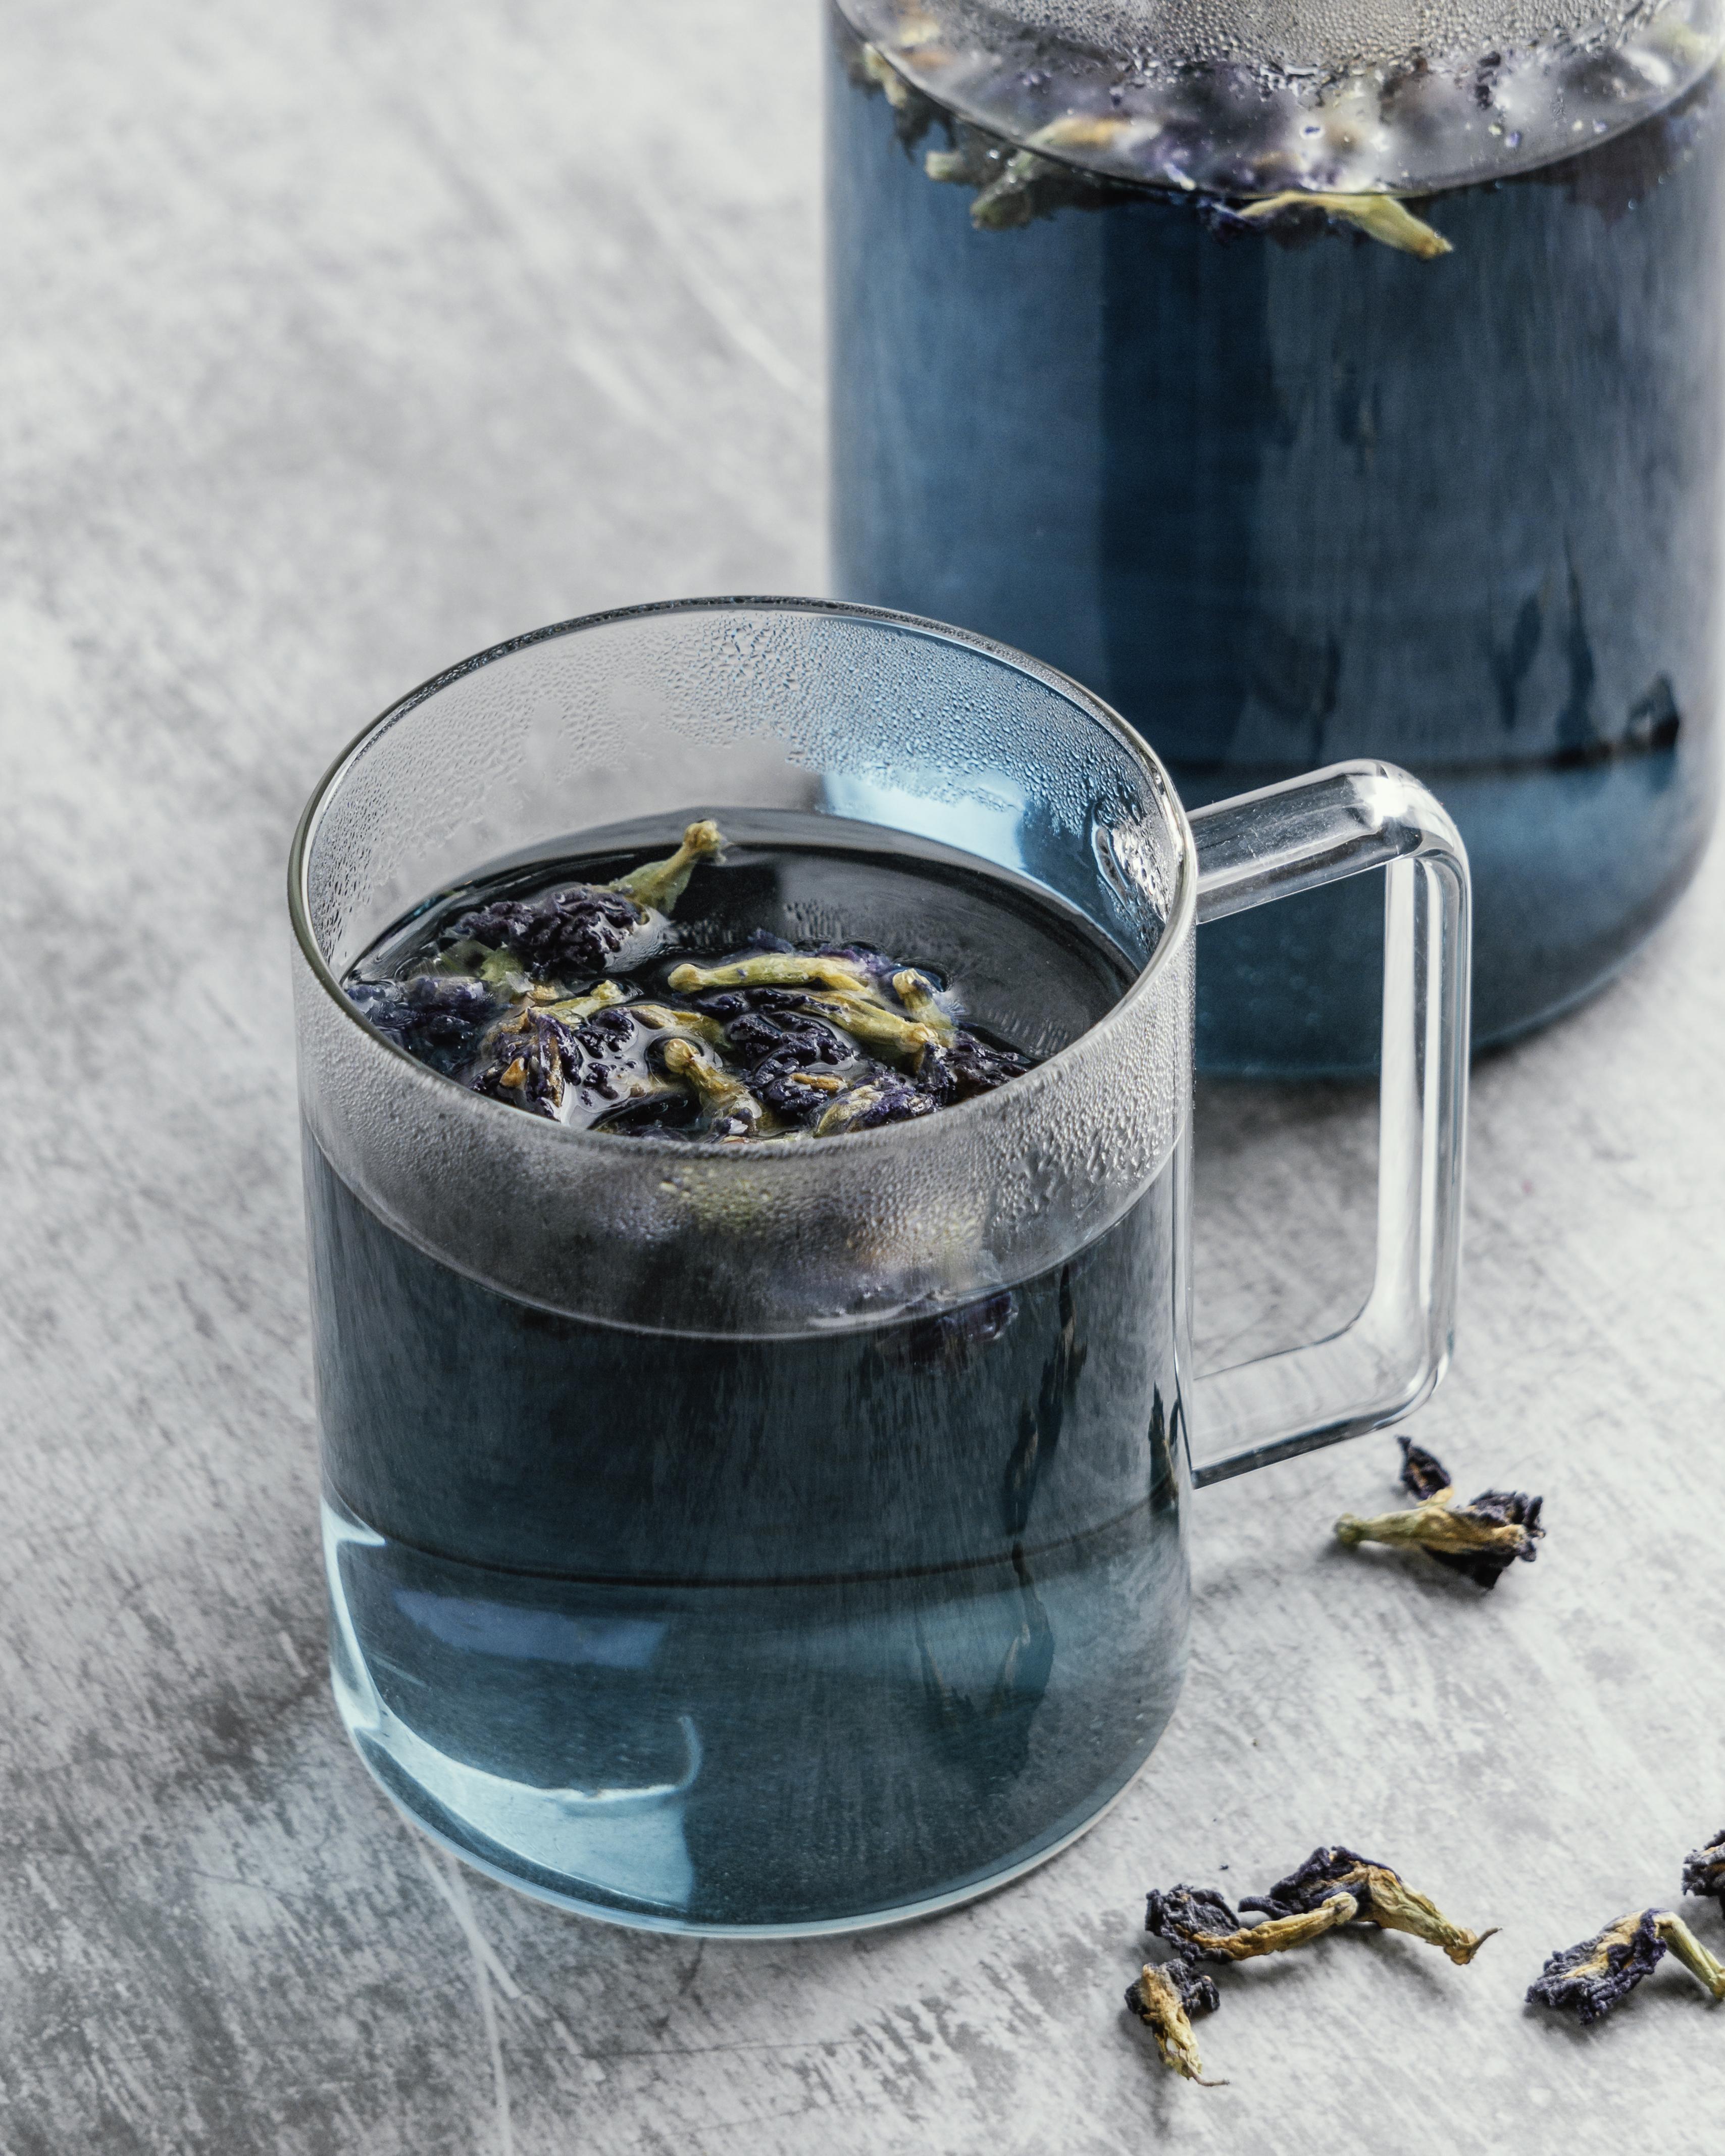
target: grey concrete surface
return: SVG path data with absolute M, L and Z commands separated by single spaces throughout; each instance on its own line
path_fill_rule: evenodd
M 445 1863 L 395 1819 L 348 1752 L 326 1692 L 281 882 L 296 807 L 338 745 L 401 688 L 507 632 L 611 603 L 684 593 L 819 588 L 824 578 L 814 0 L 8 0 L 0 104 L 0 684 L 5 780 L 0 1349 L 5 1405 L 0 2151 L 489 2156 L 611 2152 L 1471 2151 L 1716 2148 L 1725 2087 L 1725 2015 L 1669 1964 L 1590 2036 L 1520 2003 L 1546 1952 L 1676 1887 L 1682 1851 L 1725 1820 L 1718 1314 L 1725 1278 L 1725 875 L 1716 859 L 1677 920 L 1590 1009 L 1478 1072 L 1461 1341 L 1453 1378 L 1419 1427 L 1471 1488 L 1506 1481 L 1547 1493 L 1550 1539 L 1490 1598 L 1420 1561 L 1332 1546 L 1336 1512 L 1391 1502 L 1394 1445 L 1378 1438 L 1204 1493 L 1197 1502 L 1195 1657 L 1180 1713 L 1142 1780 L 1090 1838 L 1025 1884 L 941 1921 L 845 1942 L 754 1947 L 631 1936 L 548 1912 Z M 1206 1089 L 1200 1110 L 1200 1326 L 1219 1358 L 1294 1338 L 1347 1312 L 1364 1272 L 1371 1106 L 1348 1091 Z M 1219 2090 L 1175 2084 L 1121 2008 L 1150 1883 L 1264 1881 L 1330 1837 L 1382 1854 L 1463 1919 L 1502 1928 L 1466 1971 L 1398 1936 L 1350 1936 L 1233 1974 L 1202 2041 Z

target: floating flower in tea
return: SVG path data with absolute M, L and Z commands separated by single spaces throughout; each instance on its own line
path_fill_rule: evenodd
M 444 1069 L 470 1055 L 485 1024 L 496 1014 L 497 998 L 482 980 L 469 978 L 444 978 L 428 973 L 408 981 L 355 982 L 347 992 L 363 1015 L 388 1038 L 418 1059 Z
M 699 958 L 675 955 L 685 932 L 669 918 L 700 865 L 717 859 L 725 842 L 716 822 L 706 818 L 687 824 L 676 852 L 606 882 L 569 877 L 539 892 L 470 903 L 424 934 L 409 958 L 410 978 L 376 978 L 362 971 L 347 983 L 354 1004 L 408 1052 L 489 1097 L 543 1117 L 616 1135 L 653 1134 L 722 1143 L 798 1142 L 912 1121 L 998 1087 L 1029 1070 L 1033 1060 L 963 1026 L 951 989 L 938 973 L 861 942 L 827 942 L 800 947 L 758 928 L 741 951 Z

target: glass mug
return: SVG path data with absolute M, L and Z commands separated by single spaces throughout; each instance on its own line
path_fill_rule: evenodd
M 971 633 L 875 608 L 793 599 L 712 599 L 595 616 L 512 640 L 449 670 L 388 710 L 338 761 L 309 802 L 292 850 L 290 890 L 334 1692 L 360 1757 L 408 1816 L 479 1868 L 561 1906 L 649 1928 L 753 1935 L 837 1930 L 908 1917 L 974 1897 L 1048 1858 L 1095 1821 L 1143 1765 L 1174 1706 L 1187 1656 L 1189 1489 L 1393 1421 L 1429 1396 L 1448 1359 L 1455 1289 L 1468 1026 L 1468 868 L 1450 819 L 1421 785 L 1391 766 L 1345 764 L 1186 816 L 1156 755 L 1106 704 L 1053 669 Z M 973 1019 L 1046 1055 L 1027 1076 L 934 1116 L 807 1144 L 738 1146 L 583 1132 L 480 1096 L 413 1060 L 363 1020 L 339 983 L 383 929 L 485 867 L 673 844 L 686 821 L 711 814 L 745 865 L 753 927 L 866 941 L 957 977 Z M 1378 867 L 1386 870 L 1378 1259 L 1362 1313 L 1336 1337 L 1215 1374 L 1194 1375 L 1187 1311 L 1195 929 L 1199 923 Z

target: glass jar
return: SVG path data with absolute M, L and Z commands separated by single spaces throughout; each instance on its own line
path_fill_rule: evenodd
M 1393 8 L 1353 55 L 1266 8 L 1237 23 L 1223 11 L 1081 0 L 1063 7 L 845 0 L 831 40 L 829 156 L 835 588 L 845 596 L 937 615 L 1013 642 L 1091 685 L 1153 742 L 1193 806 L 1347 756 L 1393 758 L 1439 793 L 1466 838 L 1476 888 L 1475 1040 L 1492 1045 L 1545 1021 L 1600 986 L 1666 912 L 1692 875 L 1712 824 L 1721 612 L 1722 197 L 1725 145 L 1712 0 L 1567 28 L 1457 12 L 1422 41 Z M 1198 1023 L 1203 1068 L 1289 1076 L 1366 1070 L 1375 1051 L 1378 916 L 1361 891 L 1343 888 L 1210 930 Z

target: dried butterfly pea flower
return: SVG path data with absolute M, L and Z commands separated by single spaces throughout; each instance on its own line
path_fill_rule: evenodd
M 957 1029 L 953 1020 L 939 1002 L 933 983 L 922 973 L 913 968 L 903 968 L 892 975 L 893 989 L 913 1020 L 925 1025 L 940 1044 L 950 1045 L 956 1037 Z
M 854 962 L 833 957 L 792 952 L 764 952 L 712 968 L 686 962 L 675 967 L 666 978 L 669 988 L 683 992 L 740 986 L 814 986 L 860 996 L 868 993 L 868 975 Z
M 840 1095 L 824 1108 L 814 1127 L 814 1135 L 820 1137 L 870 1129 L 886 1124 L 915 1119 L 935 1111 L 935 1102 L 898 1074 L 884 1070 L 875 1078 Z
M 1147 1898 L 1146 1929 L 1173 1943 L 1185 1957 L 1228 1964 L 1296 1948 L 1354 1918 L 1358 1908 L 1353 1894 L 1337 1888 L 1311 1910 L 1281 1915 L 1261 1925 L 1246 1926 L 1226 1902 L 1213 1890 L 1178 1886 L 1164 1893 L 1153 1890 Z
M 1193 2015 L 1217 2011 L 1220 1998 L 1214 1980 L 1188 1960 L 1178 1958 L 1161 1965 L 1146 1964 L 1138 1979 L 1127 1989 L 1126 2005 L 1152 2030 L 1163 2063 L 1182 2076 L 1208 2087 L 1227 2084 L 1205 2080 L 1191 2023 Z
M 1387 194 L 1313 192 L 1290 189 L 1253 202 L 1230 213 L 1231 219 L 1249 226 L 1272 225 L 1280 219 L 1317 211 L 1332 220 L 1349 225 L 1381 244 L 1429 261 L 1452 252 L 1452 243 L 1410 211 L 1400 199 Z
M 599 981 L 590 991 L 580 995 L 536 1003 L 534 1007 L 538 1013 L 572 1027 L 603 1010 L 624 1002 L 624 991 L 613 981 Z
M 1398 1439 L 1403 1455 L 1403 1464 L 1399 1483 L 1419 1502 L 1446 1502 L 1453 1493 L 1453 1479 L 1433 1454 L 1404 1436 Z
M 764 1121 L 762 1106 L 742 1081 L 709 1059 L 692 1042 L 675 1036 L 663 1048 L 663 1060 L 668 1073 L 688 1084 L 698 1097 L 710 1136 L 721 1141 L 737 1142 L 758 1133 Z
M 1496 1928 L 1476 1933 L 1449 1920 L 1428 1897 L 1409 1889 L 1396 1871 L 1337 1845 L 1317 1848 L 1296 1871 L 1274 1885 L 1265 1896 L 1242 1899 L 1241 1910 L 1260 1912 L 1277 1921 L 1320 1909 L 1339 1891 L 1356 1899 L 1358 1918 L 1388 1929 L 1403 1931 L 1440 1948 L 1456 1965 L 1466 1965 Z
M 1337 1538 L 1350 1548 L 1365 1541 L 1421 1548 L 1433 1560 L 1464 1573 L 1481 1587 L 1489 1589 L 1512 1562 L 1535 1560 L 1537 1543 L 1546 1532 L 1540 1522 L 1543 1498 L 1517 1491 L 1486 1491 L 1464 1507 L 1452 1504 L 1453 1483 L 1435 1456 L 1403 1439 L 1402 1486 L 1420 1500 L 1413 1509 L 1364 1518 L 1347 1512 L 1334 1525 Z
M 651 1003 L 639 1003 L 630 1007 L 632 1017 L 644 1025 L 655 1030 L 677 1029 L 692 1034 L 713 1047 L 723 1049 L 727 1044 L 727 1031 L 724 1023 L 704 1013 L 677 1009 Z
M 1725 1964 L 1712 1953 L 1681 1917 L 1670 1912 L 1656 1912 L 1655 1927 L 1669 1951 L 1701 1982 L 1716 2001 L 1725 2001 Z
M 372 1025 L 407 1051 L 443 1069 L 471 1054 L 482 1029 L 495 1012 L 496 999 L 485 983 L 473 978 L 424 974 L 408 981 L 352 982 L 346 990 L 351 1002 Z
M 516 1019 L 495 1029 L 488 1042 L 489 1060 L 470 1081 L 474 1091 L 549 1119 L 555 1119 L 566 1096 L 567 1070 L 579 1053 L 568 1029 L 542 1010 L 529 1008 Z
M 942 1106 L 950 1106 L 995 1089 L 1030 1068 L 1028 1060 L 1011 1051 L 992 1048 L 968 1031 L 959 1030 L 949 1045 L 936 1041 L 923 1052 L 916 1067 L 918 1081 Z
M 1592 1938 L 1551 1955 L 1526 1995 L 1528 2002 L 1572 2010 L 1584 2027 L 1616 2009 L 1670 1949 L 1717 1999 L 1725 1999 L 1725 1968 L 1673 1912 L 1647 1909 L 1626 1914 Z
M 745 1008 L 728 1023 L 730 1053 L 755 1091 L 778 1113 L 793 1121 L 819 1112 L 829 1094 L 845 1091 L 850 1081 L 830 1067 L 855 1061 L 855 1048 L 827 1023 L 801 1010 L 795 992 L 755 989 L 737 994 L 783 996 L 784 1004 L 770 1011 Z
M 915 1068 L 924 1050 L 933 1045 L 935 1037 L 928 1026 L 910 1019 L 860 995 L 812 996 L 805 999 L 809 1009 L 829 1019 L 870 1049 Z
M 444 951 L 444 963 L 466 963 L 463 945 L 501 947 L 506 962 L 548 973 L 592 973 L 601 971 L 644 919 L 641 910 L 627 893 L 574 885 L 530 901 L 501 899 L 459 916 L 451 926 L 452 944 Z
M 1715 1896 L 1719 1899 L 1722 1914 L 1725 1914 L 1725 1828 L 1722 1828 L 1707 1845 L 1685 1857 L 1681 1885 L 1684 1893 L 1701 1897 Z
M 710 819 L 690 823 L 675 852 L 667 859 L 646 864 L 614 882 L 608 888 L 632 897 L 639 906 L 670 915 L 686 889 L 696 865 L 717 856 L 724 843 L 718 825 Z
M 653 911 L 668 914 L 681 896 L 695 864 L 717 853 L 723 841 L 716 824 L 708 820 L 689 824 L 676 853 L 663 860 L 647 864 L 608 887 L 578 884 L 547 892 L 531 901 L 501 899 L 459 916 L 444 932 L 444 963 L 460 963 L 475 971 L 465 957 L 465 946 L 495 947 L 499 963 L 543 973 L 591 973 L 601 971 Z

